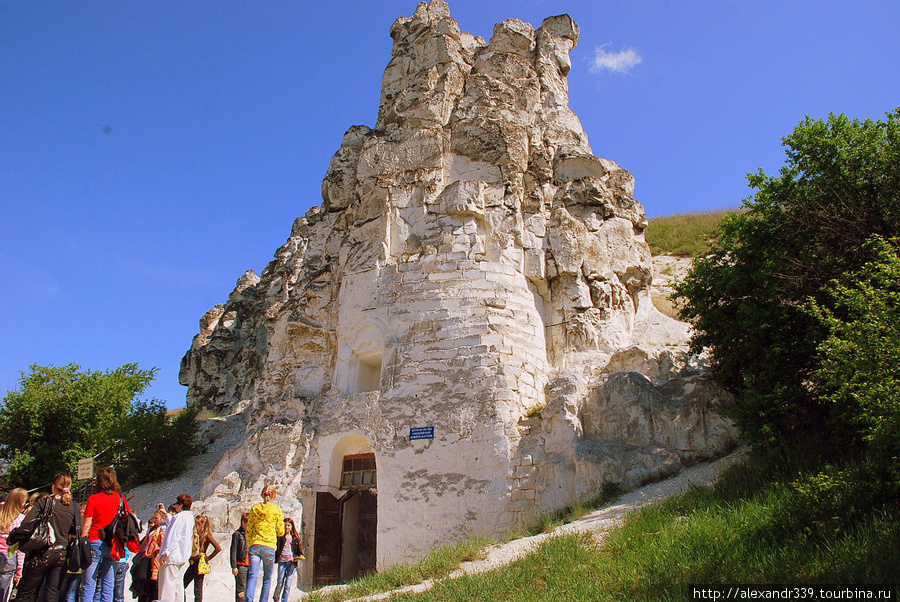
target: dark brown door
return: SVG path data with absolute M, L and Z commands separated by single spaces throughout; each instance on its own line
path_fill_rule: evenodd
M 328 585 L 340 583 L 341 563 L 341 502 L 330 493 L 326 492 L 317 492 L 316 503 L 316 516 L 314 542 L 314 569 L 313 582 L 315 586 Z
M 358 548 L 358 564 L 359 574 L 363 575 L 376 572 L 377 505 L 377 494 L 367 490 L 360 490 L 359 519 Z

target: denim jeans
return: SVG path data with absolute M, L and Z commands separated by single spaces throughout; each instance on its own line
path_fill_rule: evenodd
M 235 568 L 237 568 L 238 573 L 235 577 L 235 602 L 244 602 L 246 595 L 246 590 L 249 566 L 239 565 Z
M 124 591 L 125 580 L 129 564 L 123 560 L 117 562 L 113 560 L 114 584 L 114 589 L 113 602 L 125 602 Z
M 0 555 L 0 599 L 5 601 L 8 593 L 12 586 L 13 577 L 16 570 L 16 558 L 15 554 L 11 559 L 6 553 Z
M 296 562 L 277 562 L 278 572 L 277 581 L 274 593 L 274 598 L 275 602 L 288 602 L 290 591 L 297 568 Z
M 64 577 L 59 592 L 59 600 L 62 602 L 77 602 L 77 595 L 81 585 L 81 574 L 71 574 L 67 573 Z
M 117 562 L 111 557 L 109 546 L 99 540 L 90 541 L 92 563 L 84 572 L 82 584 L 82 601 L 91 602 L 95 600 L 102 602 L 113 602 L 113 598 L 115 582 L 115 571 L 113 566 Z M 100 593 L 95 599 L 95 592 Z
M 271 585 L 271 576 L 274 564 L 275 549 L 257 544 L 249 547 L 249 556 L 250 568 L 248 577 L 246 597 L 247 602 L 254 602 L 257 583 L 261 565 L 263 573 L 262 590 L 259 598 L 260 602 L 268 602 Z
M 61 544 L 56 544 L 37 553 L 30 554 L 26 557 L 23 574 L 18 585 L 16 599 L 22 602 L 33 602 L 38 598 L 39 592 L 43 589 L 42 600 L 44 595 L 48 601 L 58 602 L 58 587 L 61 581 L 60 576 L 65 573 L 65 547 Z

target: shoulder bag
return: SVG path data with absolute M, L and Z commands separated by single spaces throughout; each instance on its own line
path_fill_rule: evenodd
M 56 542 L 56 535 L 49 521 L 56 501 L 50 497 L 43 500 L 49 499 L 49 503 L 45 501 L 36 518 L 25 525 L 21 525 L 12 531 L 8 537 L 8 543 L 18 543 L 18 550 L 28 555 L 41 551 L 50 545 Z
M 131 542 L 139 542 L 141 529 L 139 520 L 131 511 L 124 496 L 120 495 L 119 509 L 112 522 L 101 530 L 101 537 L 108 545 L 112 545 L 114 536 L 118 538 L 123 546 Z
M 80 510 L 76 505 L 75 510 L 75 533 L 73 537 L 70 537 L 67 547 L 66 554 L 67 570 L 71 573 L 77 573 L 89 567 L 92 561 L 90 543 L 88 537 L 81 535 L 82 527 Z

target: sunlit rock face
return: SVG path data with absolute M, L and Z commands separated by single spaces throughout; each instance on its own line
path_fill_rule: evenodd
M 244 444 L 223 457 L 204 485 L 205 504 L 231 522 L 257 498 L 262 481 L 279 485 L 287 511 L 302 501 L 308 561 L 301 568 L 302 580 L 322 582 L 325 528 L 316 513 L 326 493 L 341 501 L 342 513 L 362 512 L 350 503 L 359 492 L 343 481 L 344 458 L 374 454 L 378 485 L 363 500 L 377 499 L 377 520 L 359 519 L 357 559 L 348 561 L 346 540 L 340 561 L 342 575 L 416 558 L 433 547 L 477 533 L 499 534 L 593 494 L 606 480 L 631 485 L 728 448 L 734 429 L 718 416 L 724 401 L 719 391 L 692 397 L 701 370 L 682 348 L 688 326 L 660 315 L 649 298 L 652 269 L 643 208 L 634 197 L 634 177 L 612 161 L 595 157 L 577 116 L 568 107 L 569 53 L 578 42 L 579 28 L 568 15 L 550 17 L 538 28 L 513 18 L 497 25 L 489 42 L 461 31 L 444 0 L 432 0 L 392 25 L 393 54 L 385 71 L 377 124 L 348 129 L 321 185 L 323 201 L 294 222 L 289 238 L 258 278 L 252 271 L 241 277 L 226 303 L 208 311 L 182 365 L 181 382 L 189 387 L 188 402 L 222 415 L 240 414 L 247 420 Z

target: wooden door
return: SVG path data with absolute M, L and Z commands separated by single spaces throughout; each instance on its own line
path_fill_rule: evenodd
M 377 494 L 367 490 L 360 490 L 358 546 L 358 566 L 359 574 L 363 575 L 375 572 L 377 559 L 376 555 L 377 533 Z
M 314 544 L 314 565 L 313 584 L 317 586 L 328 585 L 340 583 L 342 542 L 341 541 L 341 502 L 330 493 L 326 492 L 317 492 L 316 503 L 316 514 Z

